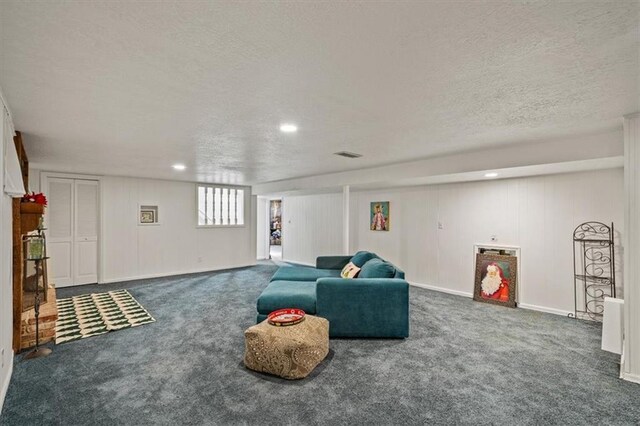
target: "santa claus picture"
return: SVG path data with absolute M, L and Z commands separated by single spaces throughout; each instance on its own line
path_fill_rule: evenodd
M 505 306 L 513 308 L 517 307 L 516 297 L 517 263 L 517 257 L 505 254 L 483 253 L 476 253 L 476 268 L 474 293 L 473 298 L 477 301 Z
M 486 266 L 486 274 L 481 282 L 481 296 L 486 299 L 492 299 L 507 302 L 509 301 L 509 281 L 505 279 L 503 270 L 496 262 L 492 262 Z

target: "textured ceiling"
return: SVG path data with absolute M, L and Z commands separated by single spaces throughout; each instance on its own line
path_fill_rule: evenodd
M 638 110 L 639 46 L 637 1 L 513 2 L 203 2 L 30 2 L 1 0 L 0 85 L 13 112 L 16 128 L 24 133 L 31 162 L 53 170 L 249 184 L 412 160 L 440 154 L 566 135 L 594 133 L 620 126 L 620 116 Z M 296 135 L 281 134 L 277 128 L 282 121 L 298 123 L 300 130 Z M 363 153 L 363 157 L 352 161 L 331 154 L 343 150 Z M 178 161 L 189 167 L 181 173 L 169 167 Z

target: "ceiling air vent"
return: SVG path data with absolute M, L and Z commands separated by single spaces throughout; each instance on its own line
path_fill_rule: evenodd
M 341 156 L 347 158 L 358 158 L 363 156 L 360 154 L 355 153 L 346 151 L 340 151 L 333 154 L 336 155 Z

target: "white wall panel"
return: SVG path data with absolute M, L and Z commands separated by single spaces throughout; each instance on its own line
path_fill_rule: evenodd
M 138 203 L 137 196 L 137 180 L 120 177 L 111 177 L 101 180 L 102 230 L 101 240 L 102 244 L 101 267 L 102 271 L 101 280 L 116 280 L 120 278 L 125 279 L 139 275 L 138 266 L 138 232 L 136 208 Z
M 477 243 L 491 244 L 491 235 L 497 235 L 497 244 L 521 246 L 521 281 L 518 287 L 519 303 L 560 313 L 573 311 L 573 281 L 572 232 L 577 225 L 585 221 L 594 220 L 606 223 L 615 222 L 618 243 L 623 224 L 623 184 L 622 169 L 608 170 L 536 177 L 466 183 L 380 191 L 351 192 L 352 211 L 359 216 L 352 219 L 352 250 L 371 250 L 401 267 L 406 272 L 408 281 L 439 287 L 446 290 L 471 295 L 473 291 L 474 269 L 473 245 Z M 368 227 L 368 216 L 370 201 L 391 201 L 391 232 L 371 232 Z M 620 263 L 618 259 L 618 282 L 621 286 Z M 438 222 L 442 223 L 442 229 L 438 229 Z
M 257 197 L 257 210 L 256 215 L 257 221 L 256 226 L 257 230 L 256 243 L 257 259 L 268 259 L 269 255 L 269 201 L 267 198 Z
M 12 198 L 3 192 L 0 195 L 0 305 L 0 410 L 2 407 L 10 379 L 13 363 L 12 336 L 13 325 L 12 292 Z M 4 188 L 5 163 L 4 155 L 5 151 L 5 144 L 14 144 L 4 127 L 9 124 L 0 116 L 0 188 Z M 4 113 L 4 106 L 0 92 L 0 112 Z
M 102 195 L 103 233 L 102 282 L 106 282 L 244 266 L 254 264 L 255 258 L 250 225 L 251 204 L 250 191 L 245 189 L 245 227 L 213 228 L 196 228 L 196 191 L 194 183 L 106 176 L 101 181 Z M 158 205 L 159 225 L 138 225 L 138 210 L 140 205 Z
M 360 192 L 351 192 L 350 243 L 351 253 L 360 250 L 372 250 L 402 268 L 411 282 L 437 287 L 459 294 L 472 295 L 474 279 L 474 244 L 491 244 L 491 236 L 496 235 L 498 244 L 521 246 L 520 282 L 518 286 L 519 304 L 559 313 L 573 311 L 573 277 L 572 232 L 579 223 L 592 220 L 615 224 L 618 244 L 623 225 L 623 177 L 621 168 L 579 173 Z M 339 254 L 341 250 L 340 193 L 287 197 L 284 202 L 284 253 L 287 260 L 314 264 L 316 256 L 323 254 Z M 369 231 L 369 208 L 372 201 L 391 201 L 391 230 L 387 232 Z M 618 286 L 621 291 L 621 248 L 617 246 Z
M 283 198 L 283 260 L 315 265 L 316 257 L 323 255 L 339 255 L 342 251 L 342 193 L 337 194 L 326 194 L 307 196 L 292 196 Z

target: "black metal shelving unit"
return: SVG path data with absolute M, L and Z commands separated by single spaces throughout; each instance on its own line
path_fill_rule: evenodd
M 616 297 L 615 274 L 614 229 L 613 223 L 609 226 L 600 222 L 586 222 L 575 228 L 573 235 L 574 279 L 574 303 L 575 309 L 574 314 L 568 314 L 572 318 L 596 321 L 602 321 L 605 297 Z

